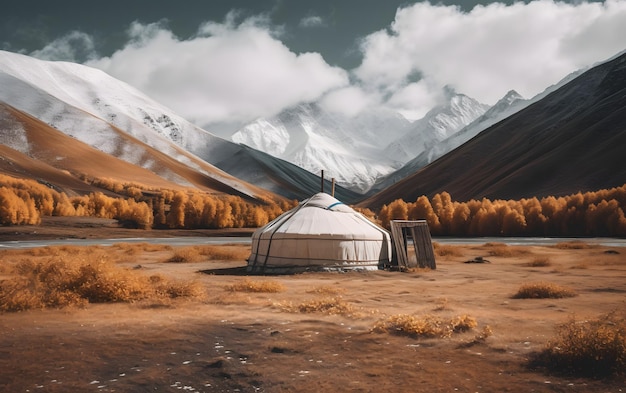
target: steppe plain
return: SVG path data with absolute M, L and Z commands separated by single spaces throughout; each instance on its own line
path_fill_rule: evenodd
M 274 276 L 246 276 L 245 267 L 249 246 L 238 244 L 225 245 L 236 257 L 226 259 L 202 258 L 193 262 L 169 263 L 176 247 L 126 246 L 94 247 L 94 252 L 104 252 L 133 274 L 159 275 L 201 283 L 207 294 L 201 299 L 176 299 L 166 302 L 107 303 L 57 309 L 0 313 L 0 392 L 14 392 L 456 392 L 626 392 L 626 381 L 623 376 L 599 379 L 553 373 L 529 366 L 529 359 L 555 337 L 558 324 L 599 318 L 608 313 L 626 309 L 626 248 L 603 246 L 583 241 L 561 246 L 507 246 L 502 244 L 454 245 L 438 251 L 436 270 L 387 271 L 336 273 L 310 273 Z M 143 231 L 119 229 L 112 220 L 46 220 L 41 227 L 0 227 L 1 241 L 30 239 L 161 237 L 178 236 L 247 235 L 246 231 Z M 426 338 L 373 329 L 383 319 L 402 314 L 447 319 L 467 315 L 478 322 L 475 328 L 446 337 Z M 512 297 L 523 284 L 545 282 L 572 289 L 577 296 L 557 299 L 516 299 Z M 246 292 L 232 289 L 246 281 L 280 286 L 279 292 Z M 0 263 L 7 265 L 25 256 L 15 252 L 0 251 Z M 334 309 L 309 309 L 304 306 L 326 302 L 342 306 Z M 466 263 L 479 257 L 489 263 Z

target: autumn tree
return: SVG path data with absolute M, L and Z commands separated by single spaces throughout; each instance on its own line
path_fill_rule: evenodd
M 426 220 L 428 225 L 430 229 L 433 233 L 439 233 L 441 229 L 439 219 L 435 213 L 429 200 L 426 196 L 419 196 L 415 202 L 409 206 L 408 213 L 408 218 L 412 220 L 418 220 L 422 219 Z
M 170 210 L 167 215 L 166 218 L 167 223 L 170 228 L 183 228 L 185 224 L 185 212 L 186 204 L 188 197 L 186 193 L 182 191 L 178 191 L 174 193 L 170 206 Z

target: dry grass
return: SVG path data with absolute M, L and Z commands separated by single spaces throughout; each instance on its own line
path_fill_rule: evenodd
M 588 249 L 597 248 L 598 246 L 599 245 L 591 244 L 583 241 L 579 241 L 578 240 L 574 241 L 570 241 L 558 243 L 553 246 L 555 248 L 560 249 L 575 250 Z
M 359 314 L 353 305 L 345 301 L 340 297 L 328 297 L 321 299 L 314 299 L 297 304 L 285 303 L 279 305 L 282 310 L 289 312 L 312 313 L 321 313 L 331 315 L 356 316 Z
M 527 247 L 521 246 L 510 246 L 503 243 L 498 243 L 490 242 L 483 245 L 484 248 L 487 248 L 488 253 L 490 256 L 505 257 L 513 257 L 517 256 L 526 255 L 531 252 Z
M 208 245 L 206 246 L 200 246 L 200 254 L 209 259 L 210 260 L 246 260 L 250 254 L 250 245 L 224 245 L 216 246 Z
M 433 247 L 434 251 L 437 256 L 447 256 L 458 257 L 463 256 L 463 254 L 462 250 L 455 246 L 449 245 L 443 245 L 437 242 L 433 242 Z
M 602 378 L 620 375 L 626 375 L 626 314 L 614 312 L 596 319 L 587 321 L 577 321 L 572 317 L 567 323 L 557 326 L 557 337 L 548 343 L 545 349 L 531 358 L 530 367 L 542 367 L 553 373 L 598 378 Z
M 175 249 L 172 256 L 166 260 L 166 262 L 179 263 L 193 263 L 202 260 L 202 256 L 199 251 L 197 247 L 184 247 Z
M 531 261 L 525 264 L 525 266 L 532 267 L 547 267 L 552 265 L 548 257 L 536 257 Z
M 90 253 L 86 250 L 77 253 L 75 249 L 61 249 L 56 250 L 61 254 L 49 258 L 31 259 L 24 259 L 14 264 L 10 270 L 11 278 L 0 282 L 0 311 L 7 312 L 46 308 L 79 307 L 91 303 L 153 301 L 182 297 L 198 298 L 204 296 L 204 289 L 200 284 L 191 282 L 174 282 L 158 276 L 149 277 L 140 273 L 117 266 L 109 260 L 106 253 Z
M 572 289 L 560 286 L 554 283 L 542 282 L 536 283 L 528 283 L 524 284 L 519 288 L 517 293 L 511 297 L 515 299 L 544 299 L 548 298 L 552 299 L 561 298 L 573 297 L 577 295 Z
M 339 295 L 345 294 L 346 290 L 337 286 L 327 285 L 321 285 L 307 291 L 307 293 L 317 294 L 326 296 Z
M 175 249 L 173 255 L 166 262 L 187 263 L 197 262 L 203 260 L 245 260 L 249 254 L 249 247 L 243 247 L 240 245 L 234 245 L 214 246 L 209 245 L 205 246 L 195 246 L 183 247 Z
M 243 292 L 266 293 L 276 293 L 285 291 L 286 287 L 281 283 L 274 281 L 269 280 L 265 281 L 257 281 L 251 280 L 246 278 L 246 279 L 240 281 L 232 284 L 226 285 L 225 288 L 227 291 L 236 292 Z
M 153 244 L 145 242 L 139 243 L 129 243 L 124 242 L 120 243 L 112 244 L 111 248 L 115 250 L 119 250 L 127 255 L 136 255 L 140 254 L 144 252 L 151 252 L 172 251 L 173 247 L 169 245 L 159 244 Z
M 416 316 L 405 314 L 398 314 L 376 322 L 371 331 L 378 333 L 390 333 L 394 334 L 405 335 L 416 338 L 442 338 L 449 337 L 454 333 L 464 332 L 473 329 L 478 325 L 476 320 L 472 317 L 467 315 L 458 316 L 447 319 L 432 315 Z

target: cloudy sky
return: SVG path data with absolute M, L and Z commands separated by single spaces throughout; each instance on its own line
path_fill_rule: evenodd
M 516 3 L 466 0 L 449 0 L 435 3 L 392 0 L 214 0 L 154 1 L 148 2 L 111 0 L 98 2 L 69 0 L 51 2 L 23 0 L 4 6 L 0 18 L 0 49 L 45 59 L 77 62 L 99 68 L 139 89 L 202 127 L 221 133 L 262 116 L 270 116 L 297 103 L 317 101 L 327 109 L 351 115 L 376 107 L 386 107 L 400 111 L 412 120 L 417 119 L 441 100 L 443 87 L 447 86 L 487 104 L 493 104 L 513 88 L 528 99 L 573 71 L 607 59 L 626 49 L 626 0 L 609 0 L 602 2 L 556 2 L 549 0 Z

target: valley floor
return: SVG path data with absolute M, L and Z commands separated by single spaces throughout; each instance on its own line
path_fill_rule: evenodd
M 199 281 L 207 289 L 207 300 L 179 300 L 169 303 L 91 304 L 81 309 L 42 310 L 0 314 L 0 391 L 9 392 L 448 392 L 617 392 L 626 390 L 625 377 L 602 380 L 557 376 L 525 366 L 530 353 L 541 350 L 555 335 L 555 327 L 573 317 L 580 321 L 626 308 L 626 249 L 591 246 L 577 249 L 542 246 L 507 247 L 508 252 L 493 255 L 494 245 L 453 246 L 450 255 L 437 257 L 437 269 L 407 272 L 327 273 L 245 277 L 245 260 L 203 260 L 191 263 L 165 262 L 172 251 L 154 248 L 126 254 L 118 264 L 149 275 L 161 274 L 171 278 Z M 434 315 L 445 318 L 467 314 L 477 320 L 478 328 L 446 338 L 418 338 L 371 331 L 377 320 L 396 314 Z M 542 281 L 572 288 L 578 296 L 560 299 L 512 299 L 522 284 Z M 298 305 L 330 298 L 339 299 L 353 311 L 331 315 L 319 312 L 294 311 Z M 283 284 L 285 290 L 275 293 L 232 292 L 226 288 L 245 279 Z M 494 334 L 481 341 L 477 337 L 487 325 Z M 463 263 L 479 256 L 489 259 L 490 263 Z M 8 254 L 2 256 L 1 263 L 10 263 Z

